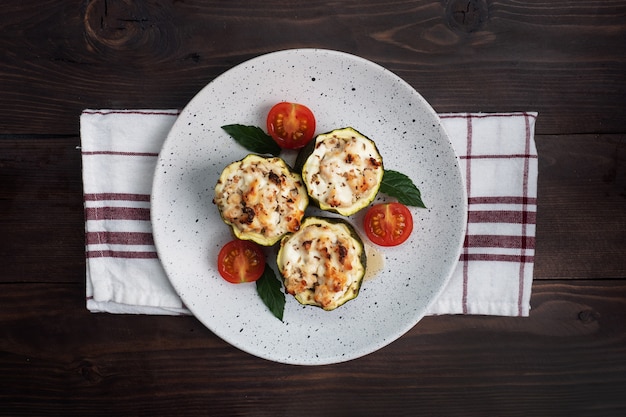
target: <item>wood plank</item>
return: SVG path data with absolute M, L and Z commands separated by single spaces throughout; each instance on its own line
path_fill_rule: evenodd
M 84 223 L 82 191 L 81 160 L 78 137 L 58 138 L 35 138 L 31 136 L 14 139 L 0 139 L 0 237 L 0 263 L 2 267 L 0 282 L 84 282 L 85 261 L 84 256 Z
M 341 364 L 319 367 L 301 367 L 276 364 L 248 355 L 220 340 L 192 317 L 121 316 L 89 313 L 84 309 L 84 289 L 81 285 L 4 284 L 0 293 L 0 353 L 0 391 L 1 415 L 183 415 L 210 411 L 216 415 L 338 415 L 341 409 L 356 415 L 504 415 L 613 415 L 626 409 L 626 343 L 623 324 L 626 319 L 626 281 L 537 281 L 533 287 L 532 310 L 529 318 L 461 316 L 428 317 L 391 345 L 363 358 Z
M 566 135 L 561 136 L 540 136 L 536 138 L 539 157 L 539 168 L 535 276 L 543 278 L 626 278 L 626 135 L 591 136 L 587 135 Z
M 392 70 L 423 94 L 438 111 L 539 111 L 538 133 L 623 133 L 626 117 L 623 106 L 626 88 L 626 26 L 622 24 L 626 8 L 624 1 L 548 2 L 518 3 L 469 1 L 466 11 L 445 4 L 460 6 L 459 1 L 443 2 L 420 1 L 404 2 L 372 1 L 322 2 L 229 1 L 183 2 L 127 2 L 120 0 L 94 0 L 77 7 L 75 2 L 50 0 L 26 4 L 18 0 L 4 1 L 0 24 L 5 36 L 0 37 L 0 49 L 5 53 L 0 65 L 3 99 L 0 103 L 0 134 L 56 133 L 77 134 L 78 116 L 83 108 L 181 108 L 207 83 L 232 66 L 257 55 L 286 48 L 315 47 L 335 49 L 360 55 Z M 473 24 L 463 23 L 471 11 Z

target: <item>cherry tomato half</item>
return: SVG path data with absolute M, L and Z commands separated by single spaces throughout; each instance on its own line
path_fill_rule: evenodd
M 406 241 L 410 235 L 413 229 L 413 221 L 411 212 L 405 205 L 395 202 L 378 204 L 371 207 L 366 214 L 364 220 L 364 226 L 365 232 L 369 239 L 374 243 L 381 246 L 396 246 Z
M 286 102 L 280 102 L 272 107 L 267 118 L 267 132 L 282 149 L 298 149 L 304 147 L 314 136 L 316 126 L 316 122 L 312 111 L 307 107 L 301 104 Z
M 266 264 L 264 253 L 259 245 L 251 241 L 236 239 L 227 243 L 220 251 L 218 255 L 218 269 L 220 274 L 226 281 L 237 284 L 237 283 L 252 282 L 258 280 L 263 273 Z

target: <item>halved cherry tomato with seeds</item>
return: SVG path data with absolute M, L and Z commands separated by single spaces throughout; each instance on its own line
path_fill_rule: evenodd
M 374 243 L 381 246 L 396 246 L 406 241 L 409 237 L 413 229 L 413 221 L 411 212 L 405 205 L 395 202 L 378 204 L 371 207 L 366 214 L 364 220 L 364 226 L 365 232 L 369 239 Z
M 259 279 L 264 271 L 266 263 L 264 253 L 259 245 L 251 241 L 236 239 L 227 243 L 220 251 L 218 255 L 218 270 L 221 276 L 228 282 L 235 283 L 253 282 Z
M 315 132 L 316 124 L 315 118 L 311 110 L 307 107 L 298 103 L 280 102 L 272 107 L 267 118 L 267 132 L 282 149 L 298 149 L 304 147 L 313 137 Z

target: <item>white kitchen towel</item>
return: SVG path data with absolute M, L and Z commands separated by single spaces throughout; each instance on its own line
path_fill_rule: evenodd
M 461 161 L 461 167 L 465 177 L 468 197 L 468 217 L 466 237 L 459 263 L 445 291 L 429 309 L 429 314 L 477 314 L 511 316 L 529 316 L 534 260 L 537 195 L 538 158 L 534 138 L 534 129 L 537 113 L 526 112 L 522 113 L 488 113 L 439 114 Z
M 447 288 L 430 309 L 428 314 L 476 314 L 514 316 L 529 316 L 534 259 L 537 182 L 537 154 L 534 141 L 534 128 L 537 114 L 530 112 L 511 113 L 468 113 L 440 114 L 441 119 L 459 156 L 468 191 L 469 206 L 467 235 L 459 262 Z M 190 314 L 171 286 L 159 262 L 152 238 L 150 219 L 150 197 L 152 178 L 159 151 L 168 132 L 179 114 L 179 110 L 87 110 L 80 115 L 85 209 L 87 308 L 93 312 L 176 315 Z

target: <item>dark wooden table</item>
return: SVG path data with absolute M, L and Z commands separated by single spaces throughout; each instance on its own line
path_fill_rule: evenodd
M 4 0 L 0 18 L 0 416 L 254 415 L 259 416 L 339 415 L 411 416 L 416 415 L 624 415 L 626 411 L 626 1 L 593 0 L 530 2 L 475 0 L 336 1 L 50 0 L 34 1 Z M 539 180 L 535 269 L 530 318 L 455 316 L 427 317 L 401 339 L 370 355 L 347 363 L 317 367 L 280 365 L 248 355 L 225 343 L 193 318 L 92 314 L 85 309 L 85 271 L 79 116 L 83 108 L 181 108 L 202 86 L 238 63 L 267 52 L 296 47 L 321 47 L 357 54 L 387 67 L 415 87 L 440 112 L 473 111 L 539 111 L 535 137 L 539 154 Z

